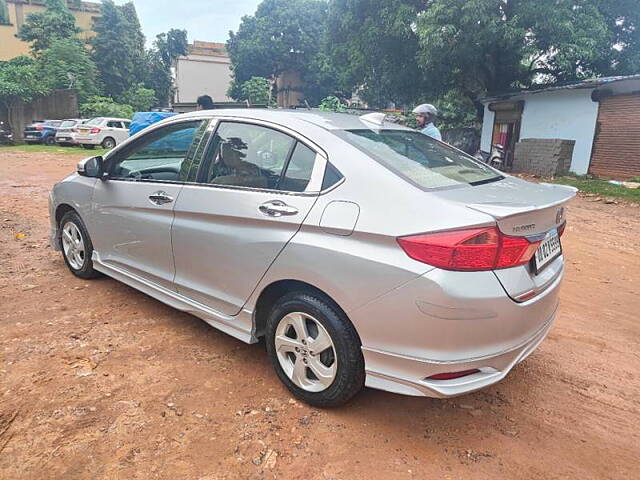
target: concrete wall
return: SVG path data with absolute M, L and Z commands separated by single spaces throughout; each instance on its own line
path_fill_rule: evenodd
M 529 95 L 525 99 L 525 103 L 522 118 L 520 136 L 521 140 L 530 138 L 545 139 L 563 139 L 575 141 L 571 166 L 571 171 L 580 174 L 586 174 L 589 166 L 598 112 L 598 103 L 591 101 L 591 95 L 592 89 L 561 90 Z
M 47 96 L 39 98 L 28 104 L 24 104 L 20 103 L 15 105 L 8 111 L 4 105 L 0 103 L 0 119 L 8 119 L 13 131 L 15 141 L 22 141 L 22 128 L 36 120 L 78 118 L 79 114 L 78 109 L 77 95 L 75 90 L 56 90 Z
M 190 54 L 186 57 L 181 57 L 177 60 L 176 73 L 176 86 L 175 103 L 182 103 L 196 102 L 198 96 L 205 94 L 210 95 L 215 102 L 221 102 L 232 101 L 226 94 L 231 82 L 230 60 L 226 57 Z
M 515 172 L 535 174 L 544 177 L 551 177 L 565 174 L 569 171 L 575 142 L 571 140 L 545 139 L 535 139 L 532 138 L 519 141 L 516 145 L 513 166 L 513 171 Z

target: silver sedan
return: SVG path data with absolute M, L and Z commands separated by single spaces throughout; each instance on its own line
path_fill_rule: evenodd
M 245 110 L 202 111 L 176 116 L 147 128 L 105 155 L 80 161 L 76 172 L 56 185 L 50 195 L 51 240 L 74 275 L 86 279 L 104 273 L 248 343 L 264 338 L 267 352 L 279 378 L 294 395 L 318 407 L 344 403 L 366 386 L 404 394 L 445 397 L 471 392 L 499 381 L 538 346 L 550 329 L 558 306 L 558 293 L 564 270 L 560 238 L 565 226 L 565 205 L 576 193 L 569 187 L 529 183 L 494 170 L 453 148 L 420 133 L 385 121 L 380 113 L 360 117 L 319 111 Z

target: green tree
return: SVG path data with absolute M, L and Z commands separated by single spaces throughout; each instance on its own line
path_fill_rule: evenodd
M 251 79 L 243 83 L 241 87 L 242 96 L 237 100 L 248 100 L 252 104 L 269 104 L 271 97 L 271 86 L 268 79 L 261 77 L 252 77 Z
M 233 66 L 233 83 L 230 90 L 231 95 L 236 99 L 242 97 L 242 84 L 254 77 L 273 79 L 282 73 L 288 71 L 298 72 L 304 81 L 321 75 L 317 70 L 324 64 L 316 60 L 322 53 L 321 48 L 326 35 L 327 2 L 320 0 L 262 0 L 253 16 L 244 16 L 237 32 L 230 32 L 227 47 Z M 307 83 L 311 87 L 333 91 L 333 85 L 325 85 L 312 81 Z M 311 92 L 314 96 L 320 98 L 326 96 L 327 92 Z
M 187 34 L 187 30 L 175 29 L 170 29 L 168 32 L 157 35 L 154 43 L 154 47 L 163 63 L 169 66 L 173 66 L 177 57 L 187 54 L 188 47 Z
M 621 68 L 621 57 L 633 65 L 632 54 L 639 46 L 635 30 L 638 14 L 637 2 L 589 0 L 540 0 L 536 1 L 514 0 L 432 0 L 415 21 L 420 47 L 418 54 L 426 83 L 433 93 L 442 94 L 455 87 L 472 100 L 485 94 L 542 84 L 562 83 L 615 72 L 628 73 L 627 67 Z M 635 13 L 624 11 L 635 2 Z
M 27 15 L 25 23 L 21 26 L 17 36 L 23 41 L 31 43 L 31 51 L 36 56 L 45 49 L 49 48 L 54 41 L 62 39 L 75 37 L 81 30 L 76 26 L 74 16 L 69 10 L 64 0 L 45 0 L 46 9 L 41 12 L 31 13 Z
M 174 68 L 177 57 L 187 54 L 188 46 L 186 30 L 172 29 L 167 32 L 159 34 L 154 42 L 153 48 L 146 53 L 146 64 L 147 68 L 146 81 L 146 85 L 154 90 L 159 103 L 164 106 L 170 103 L 173 92 L 173 81 L 170 69 Z
M 118 99 L 119 103 L 129 105 L 133 108 L 134 111 L 149 111 L 152 106 L 156 105 L 157 101 L 154 90 L 145 87 L 144 84 L 140 83 L 124 92 Z
M 6 0 L 0 0 L 0 25 L 6 25 L 10 23 L 9 13 L 7 7 Z
M 89 98 L 88 101 L 80 105 L 80 112 L 83 117 L 87 118 L 104 116 L 107 117 L 132 118 L 134 111 L 131 105 L 117 103 L 110 97 L 93 96 Z
M 93 58 L 98 68 L 105 92 L 112 97 L 117 97 L 127 90 L 131 85 L 136 85 L 145 79 L 145 63 L 144 40 L 133 4 L 129 2 L 122 6 L 116 6 L 113 0 L 103 0 L 101 10 L 101 16 L 97 17 L 93 25 L 93 29 L 96 33 L 91 42 L 93 49 Z
M 349 93 L 358 91 L 360 97 L 374 107 L 384 107 L 390 102 L 409 103 L 424 93 L 425 87 L 423 76 L 416 59 L 419 46 L 414 26 L 425 2 L 418 0 L 398 0 L 391 2 L 380 2 L 376 0 L 335 0 L 330 3 L 328 21 L 329 39 L 325 48 L 335 71 L 340 88 Z
M 21 119 L 16 114 L 18 109 L 22 104 L 30 102 L 37 97 L 45 95 L 49 92 L 49 88 L 41 79 L 37 63 L 29 57 L 21 56 L 6 62 L 0 62 L 0 102 L 4 105 L 8 112 L 8 118 L 10 126 L 19 141 L 21 137 L 22 129 Z
M 45 50 L 41 52 L 38 61 L 39 69 L 42 81 L 47 83 L 50 88 L 57 89 L 76 88 L 80 102 L 99 93 L 98 75 L 97 69 L 86 48 L 78 39 L 73 38 L 57 39 Z

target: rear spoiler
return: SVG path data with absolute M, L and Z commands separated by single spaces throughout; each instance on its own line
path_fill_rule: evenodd
M 552 189 L 553 199 L 543 204 L 532 207 L 530 204 L 523 205 L 511 202 L 507 203 L 495 202 L 475 204 L 471 204 L 465 205 L 469 208 L 490 215 L 498 220 L 525 213 L 529 213 L 546 209 L 563 204 L 574 198 L 578 190 L 576 187 L 545 183 L 540 183 L 540 185 L 544 185 Z

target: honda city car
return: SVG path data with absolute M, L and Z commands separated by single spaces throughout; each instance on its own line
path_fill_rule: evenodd
M 51 240 L 73 274 L 84 279 L 106 274 L 248 343 L 265 340 L 267 354 L 279 378 L 294 395 L 315 406 L 336 406 L 349 400 L 365 386 L 408 395 L 452 397 L 497 383 L 538 347 L 550 330 L 558 307 L 558 294 L 565 267 L 560 239 L 566 226 L 566 203 L 576 194 L 572 187 L 531 183 L 500 172 L 450 146 L 411 129 L 384 120 L 384 114 L 355 115 L 304 110 L 245 109 L 192 112 L 168 118 L 127 139 L 103 157 L 91 157 L 78 164 L 77 172 L 55 185 L 50 196 Z

